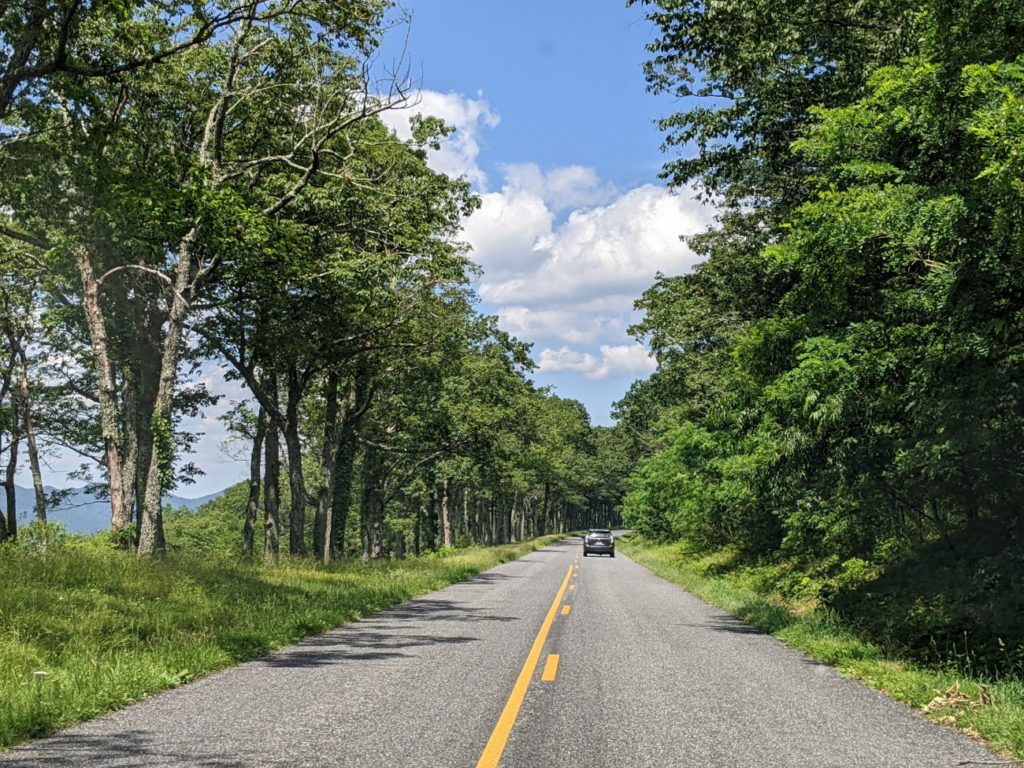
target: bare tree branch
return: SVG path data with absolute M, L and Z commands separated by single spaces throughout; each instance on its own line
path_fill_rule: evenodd
M 43 238 L 32 235 L 9 227 L 5 225 L 0 224 L 0 235 L 35 247 L 41 250 L 49 250 L 53 247 L 51 243 Z

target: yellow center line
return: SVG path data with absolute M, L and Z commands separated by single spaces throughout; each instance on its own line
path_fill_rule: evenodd
M 486 746 L 477 764 L 477 768 L 497 768 L 525 696 L 549 632 L 573 571 L 570 566 L 543 622 L 504 708 Z
M 548 682 L 555 681 L 557 674 L 557 670 L 559 662 L 559 655 L 555 654 L 549 654 L 546 660 L 544 669 L 542 673 L 542 681 Z
M 572 606 L 567 604 L 562 607 L 561 615 L 565 616 L 569 614 Z

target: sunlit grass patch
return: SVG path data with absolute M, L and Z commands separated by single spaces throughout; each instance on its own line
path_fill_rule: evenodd
M 129 703 L 225 667 L 469 577 L 498 564 L 516 558 L 561 537 L 555 536 L 521 544 L 461 550 L 444 557 L 425 557 L 368 564 L 343 562 L 326 569 L 304 561 L 284 561 L 272 567 L 224 556 L 175 553 L 159 559 L 140 561 L 130 554 L 73 543 L 41 554 L 8 545 L 0 553 L 0 670 L 0 747 L 4 747 Z

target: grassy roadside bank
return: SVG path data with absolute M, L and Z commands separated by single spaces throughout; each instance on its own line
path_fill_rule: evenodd
M 637 537 L 620 539 L 620 550 L 659 576 L 682 587 L 703 600 L 728 612 L 817 660 L 832 664 L 845 675 L 855 678 L 921 711 L 930 720 L 962 729 L 989 742 L 996 751 L 1024 760 L 1024 681 L 1012 679 L 993 681 L 968 677 L 955 671 L 917 666 L 893 657 L 879 647 L 859 638 L 833 614 L 822 611 L 806 611 L 785 603 L 777 596 L 755 590 L 736 572 L 719 573 L 712 568 L 713 559 L 684 556 L 677 545 L 657 545 Z
M 520 544 L 462 550 L 445 557 L 433 556 L 370 564 L 341 563 L 325 569 L 303 562 L 286 562 L 270 567 L 223 556 L 173 554 L 161 559 L 141 562 L 125 553 L 84 546 L 62 546 L 42 556 L 16 547 L 0 551 L 0 716 L 0 749 L 116 708 L 146 696 L 434 590 L 535 550 L 562 536 L 551 536 Z

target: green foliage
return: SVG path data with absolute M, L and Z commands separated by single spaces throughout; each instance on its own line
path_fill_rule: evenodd
M 151 425 L 154 453 L 160 469 L 160 484 L 161 490 L 166 490 L 172 487 L 174 479 L 174 440 L 170 425 L 160 414 L 154 413 Z
M 793 598 L 827 602 L 866 637 L 912 659 L 996 675 L 1020 675 L 1017 650 L 1024 642 L 1016 597 L 1021 572 L 1019 510 L 1024 484 L 1020 447 L 1024 442 L 1024 281 L 1024 165 L 1024 70 L 1021 5 L 1009 2 L 934 3 L 881 1 L 836 7 L 800 0 L 779 3 L 648 3 L 661 32 L 648 73 L 653 88 L 706 99 L 665 121 L 669 146 L 694 141 L 698 154 L 669 163 L 665 172 L 677 185 L 695 180 L 718 195 L 723 212 L 718 227 L 692 240 L 707 259 L 689 275 L 660 278 L 637 304 L 645 315 L 632 332 L 651 346 L 660 366 L 649 382 L 635 387 L 619 406 L 623 421 L 638 431 L 646 452 L 631 480 L 623 518 L 648 537 L 680 541 L 697 553 L 725 546 L 763 574 L 775 568 L 775 587 Z
M 438 543 L 438 486 L 449 482 L 461 498 L 455 537 L 491 542 L 516 536 L 566 528 L 568 519 L 616 519 L 623 470 L 607 447 L 599 452 L 583 408 L 540 392 L 527 381 L 528 347 L 500 330 L 494 318 L 479 315 L 471 282 L 478 271 L 460 238 L 461 222 L 481 204 L 466 181 L 433 171 L 426 156 L 451 137 L 454 129 L 430 114 L 412 118 L 410 140 L 400 139 L 380 113 L 407 106 L 408 82 L 367 82 L 393 3 L 386 0 L 238 3 L 32 3 L 0 10 L 0 121 L 0 287 L 19 304 L 12 316 L 38 316 L 46 334 L 37 341 L 59 361 L 36 378 L 55 382 L 52 413 L 76 418 L 47 420 L 56 442 L 109 462 L 118 448 L 126 496 L 138 506 L 154 463 L 164 492 L 199 470 L 184 459 L 198 437 L 180 428 L 214 399 L 200 386 L 178 380 L 188 367 L 216 359 L 249 389 L 288 458 L 280 503 L 293 555 L 314 547 L 324 559 L 325 508 L 331 509 L 336 555 L 360 541 L 371 558 Z M 231 553 L 247 500 L 239 489 L 200 516 L 169 514 L 170 546 Z M 146 510 L 139 548 L 161 547 L 159 510 Z M 256 442 L 258 413 L 234 420 L 239 443 Z M 135 532 L 126 530 L 118 543 L 129 546 Z M 0 408 L 5 432 L 10 408 Z
M 826 591 L 829 604 L 837 609 L 862 636 L 872 637 L 904 656 L 920 662 L 942 665 L 950 663 L 982 677 L 1024 673 L 1024 548 L 993 520 L 973 524 L 952 541 L 935 542 L 915 549 L 880 568 L 861 560 L 848 562 Z
M 39 520 L 33 520 L 19 529 L 17 542 L 11 542 L 9 547 L 33 553 L 44 553 L 51 547 L 60 548 L 67 545 L 72 541 L 72 537 L 64 526 L 59 523 L 46 523 Z
M 194 510 L 183 509 L 169 510 L 166 514 L 165 524 L 168 547 L 173 551 L 180 551 L 226 555 L 241 555 L 241 535 L 245 507 L 248 494 L 248 483 L 239 483 L 226 489 L 222 495 Z

